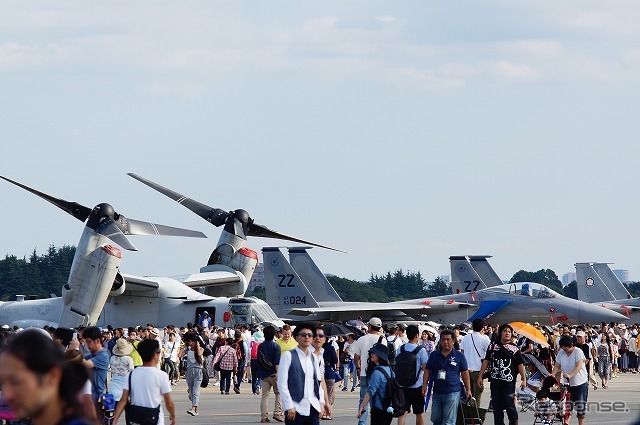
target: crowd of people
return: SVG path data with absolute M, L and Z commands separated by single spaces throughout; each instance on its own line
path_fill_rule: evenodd
M 105 394 L 112 396 L 114 403 L 109 420 L 116 424 L 122 416 L 145 415 L 164 425 L 166 408 L 170 424 L 176 424 L 177 416 L 171 396 L 172 388 L 184 379 L 191 406 L 184 415 L 197 416 L 201 387 L 216 386 L 221 396 L 248 391 L 260 396 L 260 422 L 285 422 L 289 424 L 316 424 L 320 420 L 331 420 L 336 393 L 359 390 L 357 420 L 359 425 L 389 425 L 395 417 L 403 425 L 411 412 L 418 425 L 424 424 L 425 398 L 431 403 L 431 423 L 454 425 L 461 399 L 475 399 L 479 406 L 487 381 L 490 388 L 490 405 L 496 425 L 503 425 L 505 412 L 510 425 L 517 424 L 518 416 L 515 399 L 533 399 L 542 407 L 548 400 L 547 389 L 541 387 L 541 375 L 528 358 L 532 358 L 567 385 L 575 406 L 579 425 L 584 423 L 588 390 L 607 389 L 612 379 L 623 373 L 638 373 L 638 325 L 611 324 L 547 327 L 534 322 L 533 327 L 543 335 L 546 344 L 516 334 L 510 324 L 488 325 L 481 319 L 474 320 L 470 328 L 464 325 L 438 328 L 400 325 L 384 328 L 381 320 L 374 317 L 363 327 L 364 334 L 358 337 L 357 332 L 329 336 L 321 325 L 301 323 L 296 326 L 216 328 L 205 313 L 199 323 L 180 328 L 170 325 L 161 331 L 150 324 L 144 327 L 116 328 L 86 327 L 71 337 L 58 329 L 13 329 L 3 326 L 0 335 L 0 378 L 2 382 L 2 400 L 8 423 L 59 424 L 101 424 L 105 416 Z M 390 381 L 399 385 L 402 401 L 392 400 Z M 275 395 L 270 416 L 269 399 L 271 392 Z M 36 397 L 44 391 L 48 397 Z

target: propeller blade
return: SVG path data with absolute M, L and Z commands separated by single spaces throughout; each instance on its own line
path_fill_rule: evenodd
M 177 236 L 203 238 L 207 237 L 204 233 L 197 231 L 151 223 L 132 219 L 128 219 L 120 215 L 119 223 L 123 224 L 125 227 L 122 229 L 125 234 L 138 235 L 154 235 Z
M 0 176 L 3 179 L 36 195 L 60 208 L 61 209 L 79 220 L 83 222 L 89 217 L 92 209 L 79 204 L 75 202 L 71 202 L 51 196 L 36 190 L 10 179 L 3 176 Z
M 101 223 L 99 227 L 94 231 L 110 239 L 119 245 L 123 248 L 132 251 L 137 251 L 137 249 L 127 238 L 123 232 L 119 227 L 117 222 L 111 219 L 108 219 Z
M 152 188 L 181 204 L 199 216 L 211 223 L 216 227 L 224 225 L 229 214 L 221 209 L 211 207 L 194 200 L 158 184 L 144 178 L 133 173 L 128 173 L 129 176 Z
M 327 249 L 345 253 L 345 251 L 301 239 L 290 236 L 282 233 L 276 232 L 256 223 L 251 223 L 247 236 L 270 238 L 285 240 L 307 244 Z

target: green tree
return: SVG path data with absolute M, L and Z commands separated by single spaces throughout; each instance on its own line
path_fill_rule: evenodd
M 574 279 L 573 281 L 563 288 L 563 295 L 570 298 L 577 299 L 578 299 L 577 288 L 577 283 Z
M 326 277 L 343 301 L 364 302 L 388 302 L 389 298 L 385 292 L 385 291 L 380 288 L 372 287 L 368 284 L 341 277 L 331 275 Z
M 251 291 L 249 291 L 244 295 L 249 296 L 253 296 L 260 299 L 264 301 L 266 301 L 266 292 L 264 287 L 262 286 L 257 286 Z
M 509 283 L 526 282 L 534 282 L 542 284 L 557 292 L 563 293 L 562 285 L 555 272 L 550 269 L 542 269 L 535 272 L 532 272 L 521 270 L 514 274 Z
M 426 292 L 426 296 L 430 297 L 451 294 L 451 284 L 438 276 L 434 280 L 431 284 L 429 284 Z

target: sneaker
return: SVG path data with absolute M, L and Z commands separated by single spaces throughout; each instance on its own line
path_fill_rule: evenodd
M 195 411 L 197 412 L 192 413 L 192 416 L 198 416 L 199 414 L 199 412 Z
M 211 386 L 219 386 L 219 382 L 215 382 L 211 384 L 213 385 Z
M 354 392 L 356 387 L 352 387 L 351 390 L 351 392 Z
M 343 393 L 344 392 L 348 391 L 348 389 L 346 386 L 342 388 Z
M 355 388 L 359 388 L 360 387 L 360 383 L 358 383 L 355 387 Z
M 195 414 L 193 410 L 187 410 L 187 413 L 193 416 L 195 416 Z
M 240 389 L 238 388 L 234 388 L 234 392 L 237 394 L 240 394 Z
M 284 422 L 284 419 L 283 418 L 275 417 L 274 415 L 273 419 L 278 422 Z

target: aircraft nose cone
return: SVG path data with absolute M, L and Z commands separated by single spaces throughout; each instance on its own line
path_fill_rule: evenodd
M 629 319 L 624 315 L 599 305 L 589 304 L 585 304 L 580 307 L 579 314 L 579 322 L 582 324 L 589 323 L 591 324 L 603 322 L 609 323 L 612 322 L 623 322 Z

